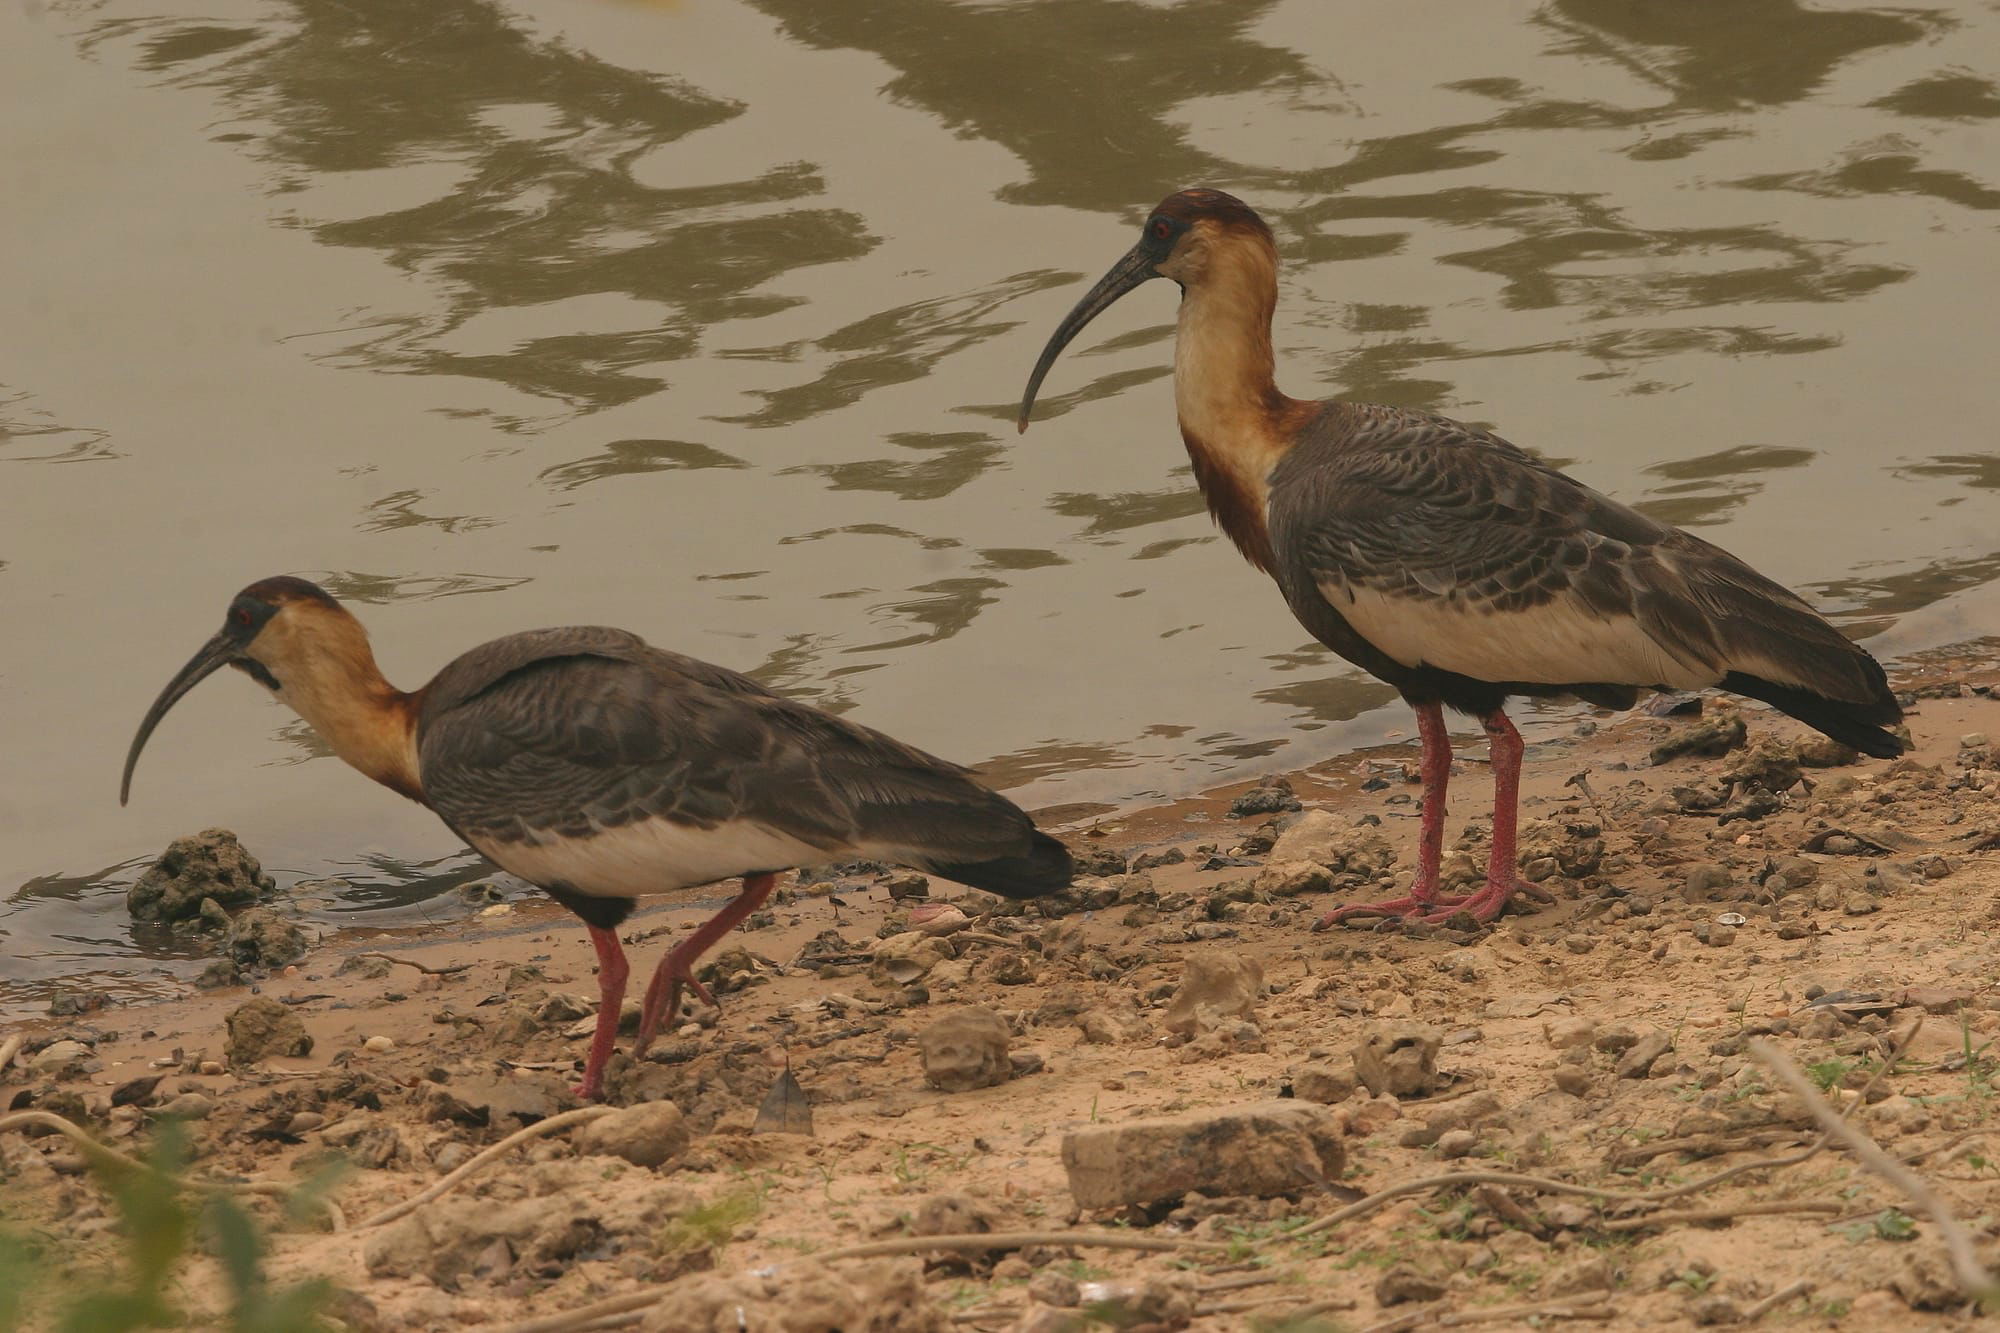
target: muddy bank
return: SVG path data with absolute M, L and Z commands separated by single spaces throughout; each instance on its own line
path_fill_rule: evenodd
M 710 976 L 723 1008 L 697 1010 L 642 1063 L 618 1058 L 608 1080 L 619 1115 L 558 1130 L 406 1215 L 366 1225 L 515 1131 L 565 1113 L 594 993 L 588 944 L 570 917 L 538 902 L 431 931 L 345 937 L 243 984 L 33 1022 L 0 1097 L 61 1112 L 130 1149 L 164 1109 L 190 1117 L 199 1171 L 235 1178 L 299 1180 L 336 1155 L 353 1165 L 333 1194 L 342 1222 L 285 1223 L 266 1200 L 278 1275 L 328 1274 L 345 1292 L 334 1311 L 353 1328 L 503 1327 L 667 1283 L 675 1295 L 639 1326 L 796 1329 L 1064 1328 L 1110 1308 L 1130 1327 L 1237 1329 L 1295 1316 L 1293 1327 L 1425 1327 L 1454 1312 L 1517 1327 L 1540 1313 L 1590 1317 L 1615 1330 L 1782 1316 L 1847 1327 L 1958 1325 L 1935 1226 L 1838 1151 L 1703 1184 L 1733 1166 L 1797 1157 L 1816 1131 L 1748 1045 L 1768 1037 L 1892 1152 L 1917 1164 L 1993 1259 L 2000 1192 L 1990 1040 L 2000 1029 L 2000 968 L 1989 945 L 2000 883 L 2000 751 L 1989 673 L 1942 662 L 1913 668 L 1915 753 L 1901 761 L 1828 767 L 1800 729 L 1762 710 L 1591 720 L 1537 740 L 1524 784 L 1524 870 L 1555 902 L 1523 904 L 1492 929 L 1310 930 L 1327 906 L 1405 883 L 1417 822 L 1408 746 L 1069 829 L 1094 871 L 1061 901 L 1018 908 L 909 877 L 855 874 L 790 889 L 720 951 Z M 0 1188 L 8 1227 L 38 1230 L 80 1272 L 119 1250 L 104 1201 L 62 1139 L 0 1132 Z M 1456 768 L 1448 875 L 1483 863 L 1485 770 L 1473 745 Z M 852 1246 L 970 1232 L 996 1238 L 979 1249 L 842 1258 Z M 647 963 L 704 913 L 660 907 L 628 928 Z M 1317 1231 L 1312 1221 L 1398 1185 L 1459 1170 L 1490 1175 L 1417 1191 Z M 1106 1227 L 1190 1250 L 1109 1250 L 1071 1238 Z M 186 1293 L 194 1309 L 217 1299 L 214 1276 L 198 1265 Z M 1555 1194 L 1522 1179 L 1597 1189 Z

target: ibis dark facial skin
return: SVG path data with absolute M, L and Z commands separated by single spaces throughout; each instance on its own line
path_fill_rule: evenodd
M 1057 357 L 1088 323 L 1128 292 L 1160 274 L 1158 265 L 1165 261 L 1187 225 L 1185 221 L 1156 214 L 1147 221 L 1141 240 L 1092 287 L 1055 330 L 1037 361 L 1027 385 L 1017 420 L 1017 431 L 1025 432 L 1039 387 Z
M 223 628 L 210 638 L 167 684 L 143 718 L 129 750 L 124 767 L 120 792 L 121 807 L 128 802 L 131 780 L 139 755 L 160 721 L 176 703 L 203 680 L 224 666 L 237 666 L 273 690 L 278 684 L 265 667 L 247 656 L 244 651 L 276 610 L 271 604 L 241 596 L 231 606 Z

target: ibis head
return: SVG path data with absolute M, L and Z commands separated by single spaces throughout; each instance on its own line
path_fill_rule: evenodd
M 1017 429 L 1025 432 L 1040 384 L 1060 353 L 1086 325 L 1125 294 L 1155 277 L 1168 277 L 1185 290 L 1201 283 L 1218 255 L 1248 242 L 1270 248 L 1270 230 L 1254 211 L 1236 197 L 1215 189 L 1189 188 L 1167 196 L 1147 217 L 1137 243 L 1085 294 L 1052 334 L 1032 371 L 1017 418 Z
M 325 673 L 320 660 L 330 657 L 354 659 L 356 651 L 372 671 L 372 660 L 361 625 L 324 590 L 303 578 L 280 576 L 261 580 L 240 591 L 228 606 L 223 625 L 170 680 L 143 717 L 127 755 L 121 782 L 120 804 L 127 802 L 135 763 L 154 730 L 174 705 L 204 679 L 225 666 L 240 670 L 278 697 L 299 708 L 298 686 Z

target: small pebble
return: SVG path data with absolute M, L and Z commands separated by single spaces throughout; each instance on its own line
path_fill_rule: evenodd
M 1466 1157 L 1478 1146 L 1478 1136 L 1474 1131 L 1466 1129 L 1449 1130 L 1438 1137 L 1436 1144 L 1439 1155 L 1448 1160 L 1454 1160 Z
M 394 1049 L 396 1044 L 393 1038 L 383 1035 L 375 1035 L 367 1038 L 363 1044 L 366 1049 L 372 1052 L 386 1052 Z

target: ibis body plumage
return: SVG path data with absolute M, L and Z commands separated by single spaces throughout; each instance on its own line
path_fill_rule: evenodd
M 640 898 L 741 875 L 743 889 L 721 912 L 671 949 L 656 970 L 642 1007 L 637 1054 L 676 1013 L 682 986 L 714 1003 L 692 972 L 698 957 L 763 904 L 781 870 L 856 856 L 899 862 L 1008 897 L 1033 897 L 1058 890 L 1071 880 L 1070 855 L 1015 806 L 953 765 L 864 727 L 778 695 L 744 675 L 650 645 L 629 632 L 600 626 L 547 629 L 509 635 L 463 653 L 418 692 L 398 692 L 382 678 L 360 624 L 325 591 L 304 580 L 280 576 L 251 585 L 233 600 L 223 627 L 165 688 L 142 722 L 127 758 L 121 802 L 142 747 L 167 709 L 204 677 L 225 664 L 242 669 L 299 713 L 341 758 L 384 785 L 422 803 L 493 863 L 545 890 L 584 919 L 599 957 L 600 1012 L 579 1095 L 600 1096 L 629 971 L 616 930 Z
M 1435 414 L 1351 402 L 1292 400 L 1275 387 L 1271 328 L 1276 301 L 1276 250 L 1269 227 L 1246 204 L 1218 190 L 1188 189 L 1167 197 L 1148 217 L 1140 242 L 1089 291 L 1049 339 L 1025 391 L 1018 424 L 1025 430 L 1036 393 L 1053 361 L 1082 327 L 1126 292 L 1159 275 L 1182 287 L 1173 373 L 1178 418 L 1195 477 L 1213 516 L 1249 562 L 1274 577 L 1297 619 L 1327 648 L 1398 689 L 1418 714 L 1424 794 L 1418 867 L 1407 897 L 1337 909 L 1325 922 L 1359 914 L 1444 918 L 1461 909 L 1490 921 L 1520 886 L 1514 863 L 1521 739 L 1503 709 L 1508 697 L 1573 695 L 1608 707 L 1630 707 L 1640 689 L 1720 687 L 1761 700 L 1870 755 L 1892 757 L 1905 747 L 1891 731 L 1902 715 L 1879 664 L 1793 594 L 1714 545 L 1603 496 L 1491 433 Z M 1479 717 L 1491 743 L 1496 799 L 1486 886 L 1461 900 L 1437 894 L 1450 754 L 1442 707 Z

